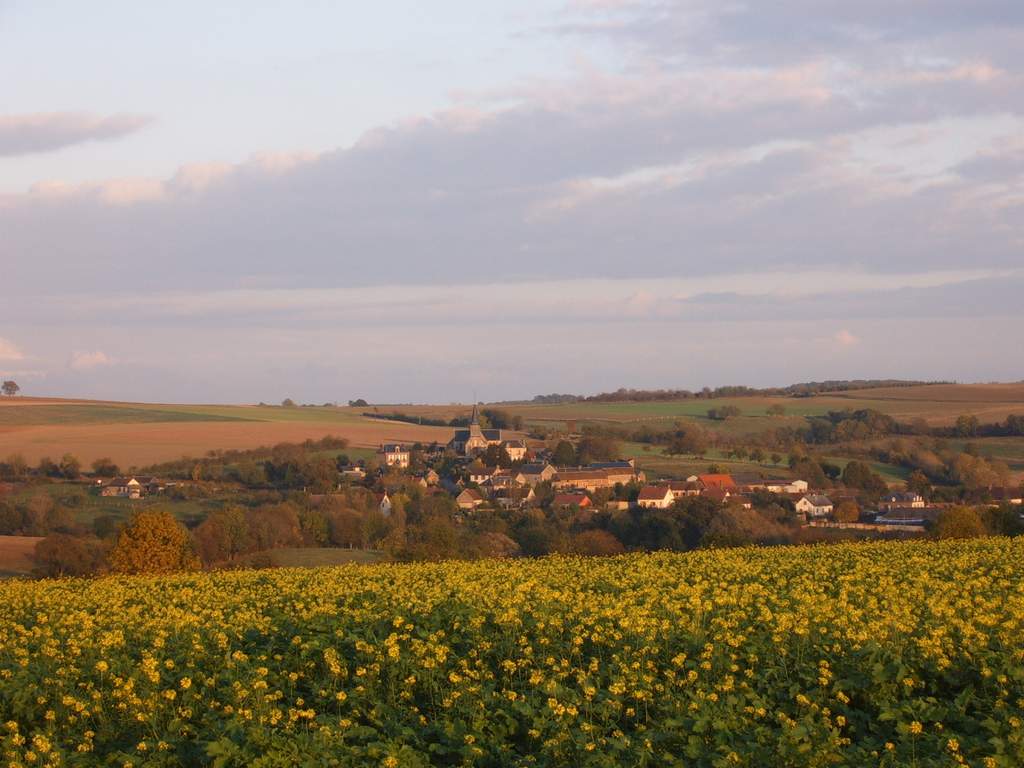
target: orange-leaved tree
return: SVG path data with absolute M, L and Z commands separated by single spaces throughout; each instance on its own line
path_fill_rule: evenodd
M 122 573 L 161 573 L 199 568 L 199 563 L 190 534 L 170 513 L 162 511 L 141 511 L 136 513 L 118 536 L 117 540 L 108 557 L 108 562 L 112 571 Z

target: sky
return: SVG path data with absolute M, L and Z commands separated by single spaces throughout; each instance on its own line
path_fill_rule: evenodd
M 764 386 L 843 377 L 1015 382 L 1024 379 L 1024 7 L 1018 0 L 779 0 L 549 0 L 321 2 L 0 2 L 0 376 L 17 380 L 24 394 L 170 402 L 336 402 L 360 397 L 382 403 L 523 399 L 542 393 L 738 384 Z

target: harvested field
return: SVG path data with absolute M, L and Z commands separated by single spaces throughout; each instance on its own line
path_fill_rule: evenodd
M 446 441 L 452 436 L 449 429 L 367 419 L 345 409 L 280 409 L 219 406 L 209 415 L 212 420 L 195 420 L 197 413 L 189 406 L 182 406 L 182 412 L 188 420 L 73 424 L 64 423 L 14 424 L 0 420 L 0 457 L 19 452 L 32 464 L 44 456 L 57 457 L 70 452 L 87 464 L 98 458 L 109 457 L 123 467 L 140 466 L 176 459 L 186 455 L 201 456 L 213 449 L 246 449 L 283 442 L 298 442 L 332 435 L 348 439 L 354 447 L 374 448 L 384 441 Z M 295 411 L 294 419 L 266 419 L 266 411 Z M 232 418 L 233 414 L 246 415 L 249 419 Z
M 35 546 L 42 539 L 38 537 L 14 536 L 0 536 L 0 578 L 16 576 L 30 575 L 34 565 L 33 555 Z

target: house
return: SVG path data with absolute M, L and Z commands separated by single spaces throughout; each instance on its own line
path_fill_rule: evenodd
M 496 504 L 503 509 L 516 509 L 521 508 L 529 504 L 535 500 L 536 495 L 532 487 L 521 488 L 515 487 L 495 489 L 490 497 Z
M 826 496 L 817 494 L 803 495 L 795 504 L 796 511 L 804 514 L 810 517 L 822 517 L 831 514 L 833 510 L 833 502 Z
M 989 496 L 994 504 L 1004 503 L 1017 506 L 1024 505 L 1024 493 L 1021 488 L 992 487 L 989 491 Z
M 501 445 L 503 441 L 500 429 L 482 429 L 479 423 L 479 419 L 476 405 L 474 404 L 469 427 L 456 429 L 447 446 L 460 455 L 471 455 L 485 450 L 491 445 Z
M 592 492 L 600 488 L 606 488 L 614 485 L 610 481 L 606 470 L 594 470 L 582 469 L 562 469 L 558 471 L 556 476 L 552 482 L 554 487 L 558 489 L 573 488 L 583 489 Z
M 699 483 L 688 481 L 669 481 L 668 486 L 673 491 L 674 497 L 679 498 L 685 496 L 697 496 L 701 494 L 702 488 Z
M 810 488 L 806 480 L 792 480 L 781 478 L 765 478 L 749 474 L 751 475 L 737 475 L 733 477 L 736 484 L 746 491 L 764 491 L 777 494 L 806 494 Z
M 392 510 L 392 503 L 386 491 L 384 492 L 374 494 L 377 504 L 378 511 L 386 517 L 390 517 Z
M 360 466 L 352 466 L 342 469 L 341 474 L 342 478 L 351 481 L 361 481 L 366 479 L 366 472 L 364 468 Z
M 644 482 L 646 478 L 645 472 L 636 470 L 631 459 L 611 462 L 593 462 L 585 468 L 592 471 L 604 471 L 610 487 L 620 483 L 624 485 L 634 481 Z
M 671 507 L 675 500 L 674 492 L 665 484 L 664 486 L 646 486 L 641 489 L 636 503 L 642 508 L 665 509 Z
M 696 481 L 700 483 L 704 489 L 718 488 L 723 490 L 734 491 L 738 488 L 730 474 L 703 474 L 695 476 Z
M 558 474 L 554 467 L 546 463 L 523 464 L 512 476 L 517 484 L 523 484 L 532 486 L 542 482 L 552 481 Z
M 708 499 L 720 505 L 725 504 L 732 495 L 730 491 L 720 487 L 703 488 L 700 495 L 704 498 Z
M 440 482 L 440 477 L 437 472 L 433 469 L 428 469 L 422 476 L 428 486 L 435 486 Z
M 896 492 L 885 495 L 879 503 L 879 509 L 885 511 L 904 509 L 920 509 L 925 507 L 926 503 L 924 499 L 920 494 L 913 492 Z
M 460 493 L 456 498 L 456 502 L 459 508 L 463 510 L 474 510 L 485 502 L 483 495 L 476 489 L 467 488 Z
M 528 451 L 526 443 L 522 440 L 506 440 L 501 443 L 502 447 L 513 462 L 518 462 L 524 460 Z
M 589 508 L 592 504 L 591 498 L 581 493 L 557 493 L 552 502 L 552 509 L 558 509 L 567 508 L 575 506 L 581 509 Z
M 753 505 L 752 501 L 749 497 L 739 494 L 730 494 L 725 501 L 730 507 L 739 507 L 745 509 L 752 509 Z
M 383 444 L 377 452 L 382 458 L 384 465 L 389 467 L 408 468 L 410 463 L 410 451 L 400 444 Z
M 468 469 L 468 474 L 470 482 L 481 484 L 485 483 L 493 477 L 496 471 L 495 468 L 488 467 L 479 462 L 474 462 Z

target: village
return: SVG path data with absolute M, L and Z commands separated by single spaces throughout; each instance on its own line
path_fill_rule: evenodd
M 556 449 L 542 442 L 528 440 L 506 430 L 482 427 L 478 409 L 474 407 L 467 426 L 456 428 L 447 444 L 381 443 L 372 462 L 364 460 L 338 467 L 339 489 L 362 486 L 374 492 L 376 509 L 386 518 L 391 516 L 395 494 L 409 495 L 411 489 L 420 494 L 453 498 L 457 521 L 490 511 L 519 511 L 542 507 L 554 512 L 581 515 L 639 510 L 670 510 L 680 502 L 696 497 L 719 508 L 749 510 L 772 504 L 789 510 L 789 522 L 809 528 L 914 533 L 923 533 L 949 504 L 929 502 L 922 493 L 898 489 L 868 501 L 859 490 L 832 483 L 828 488 L 812 487 L 807 480 L 759 473 L 706 472 L 679 479 L 656 479 L 636 467 L 636 459 L 611 457 L 581 465 L 559 463 Z M 121 476 L 95 482 L 100 495 L 138 500 L 160 494 L 178 485 L 150 476 Z M 1023 503 L 1019 490 L 992 489 L 992 501 L 1018 507 Z

